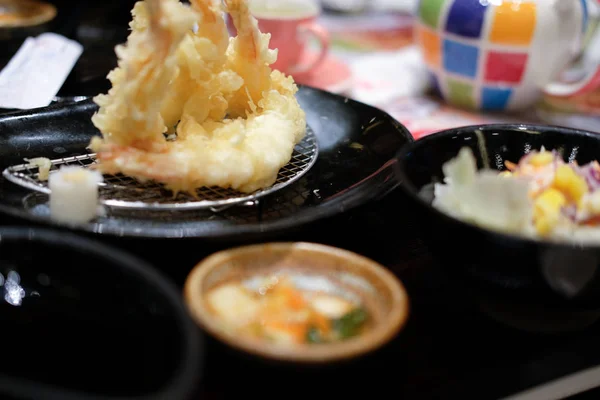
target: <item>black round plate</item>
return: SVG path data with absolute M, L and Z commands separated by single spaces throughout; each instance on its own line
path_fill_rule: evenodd
M 59 225 L 50 219 L 46 195 L 31 192 L 0 177 L 0 212 L 26 220 L 111 236 L 147 238 L 196 238 L 217 239 L 258 238 L 295 229 L 303 225 L 340 214 L 385 195 L 398 185 L 393 169 L 396 154 L 402 146 L 414 140 L 408 130 L 386 113 L 376 108 L 333 94 L 309 87 L 301 87 L 297 96 L 307 115 L 307 123 L 317 136 L 319 148 L 318 160 L 308 173 L 296 183 L 263 199 L 255 206 L 235 207 L 216 213 L 209 211 L 175 213 L 162 211 L 146 212 L 108 210 L 107 216 L 87 224 L 72 226 Z M 24 158 L 47 157 L 52 159 L 83 154 L 92 136 L 99 134 L 90 119 L 98 107 L 90 100 L 69 104 L 60 104 L 40 109 L 8 114 L 0 118 L 0 168 L 22 163 Z

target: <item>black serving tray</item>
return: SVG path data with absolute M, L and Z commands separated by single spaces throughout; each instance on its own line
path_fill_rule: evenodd
M 347 211 L 383 196 L 398 185 L 393 170 L 394 156 L 402 146 L 414 140 L 406 128 L 383 111 L 347 98 L 309 87 L 301 87 L 297 96 L 307 115 L 307 123 L 317 136 L 320 155 L 311 170 L 297 182 L 261 200 L 257 206 L 234 207 L 218 213 L 210 211 L 181 212 L 109 211 L 108 215 L 86 224 L 67 227 L 75 230 L 117 237 L 158 238 L 196 238 L 228 240 L 271 237 Z M 92 99 L 83 101 L 60 104 L 38 109 L 8 113 L 0 117 L 0 168 L 23 163 L 23 158 L 46 157 L 53 159 L 84 154 L 92 136 L 100 134 L 90 120 L 97 108 Z M 2 178 L 0 182 L 0 212 L 28 221 L 59 226 L 50 219 L 46 195 L 30 191 Z

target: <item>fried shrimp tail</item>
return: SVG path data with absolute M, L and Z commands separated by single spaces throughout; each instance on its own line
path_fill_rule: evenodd
M 149 150 L 163 148 L 165 127 L 161 113 L 162 101 L 176 72 L 177 65 L 173 55 L 189 30 L 193 27 L 194 19 L 192 14 L 178 12 L 178 3 L 156 0 L 148 0 L 144 3 L 138 3 L 134 9 L 134 22 L 132 26 L 138 29 L 133 30 L 126 45 L 117 46 L 116 53 L 119 59 L 119 67 L 111 72 L 108 77 L 113 86 L 108 94 L 96 96 L 95 101 L 100 107 L 99 112 L 93 116 L 92 121 L 103 134 L 105 141 Z
M 246 1 L 238 0 L 225 0 L 226 8 L 231 17 L 237 32 L 237 37 L 232 40 L 228 53 L 229 61 L 228 66 L 243 78 L 246 84 L 239 90 L 231 100 L 230 108 L 234 115 L 245 115 L 245 111 L 248 107 L 254 108 L 265 91 L 271 89 L 272 82 L 270 65 L 277 61 L 277 50 L 269 49 L 270 34 L 264 34 L 259 31 L 257 20 L 252 15 Z
M 225 0 L 224 10 L 230 14 L 239 34 L 230 39 L 222 14 L 222 5 L 215 0 L 191 0 L 191 7 L 174 0 L 147 0 L 136 3 L 133 12 L 132 31 L 126 45 L 117 48 L 119 66 L 108 75 L 113 86 L 108 94 L 97 96 L 96 101 L 100 108 L 93 121 L 103 135 L 92 142 L 91 148 L 96 151 L 100 169 L 106 173 L 121 173 L 142 180 L 152 180 L 162 183 L 175 192 L 184 191 L 194 193 L 197 188 L 215 186 L 249 192 L 270 186 L 275 182 L 280 169 L 290 161 L 294 147 L 305 135 L 306 117 L 295 96 L 298 89 L 292 78 L 270 68 L 276 60 L 278 51 L 269 49 L 270 35 L 261 33 L 256 20 L 250 13 L 247 0 Z M 176 140 L 166 140 L 167 133 Z

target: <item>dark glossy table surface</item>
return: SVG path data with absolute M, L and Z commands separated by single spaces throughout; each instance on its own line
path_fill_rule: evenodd
M 440 399 L 453 398 L 496 399 L 600 363 L 599 324 L 581 331 L 559 335 L 536 334 L 515 330 L 496 322 L 479 310 L 477 304 L 453 284 L 446 264 L 433 262 L 418 235 L 419 218 L 407 208 L 399 192 L 395 192 L 380 201 L 303 230 L 281 240 L 306 240 L 340 246 L 369 256 L 390 268 L 405 284 L 411 300 L 411 315 L 405 330 L 390 344 L 373 355 L 349 364 L 323 369 L 311 369 L 268 365 L 227 352 L 217 343 L 208 340 L 205 374 L 199 385 L 198 398 L 221 399 L 241 395 L 255 395 L 264 398 L 280 398 L 289 394 L 317 396 L 328 392 L 341 396 L 366 393 L 379 397 L 384 395 L 409 399 Z M 69 6 L 70 17 L 63 17 L 68 21 L 78 17 L 79 24 L 63 24 L 65 34 L 81 41 L 85 46 L 84 54 L 58 95 L 92 95 L 108 89 L 108 82 L 103 78 L 114 65 L 113 44 L 124 39 L 126 32 L 112 27 L 127 24 L 129 4 L 113 9 L 98 2 L 81 2 L 87 6 Z M 110 243 L 128 250 L 146 259 L 181 285 L 191 267 L 204 256 L 220 248 L 195 241 L 170 241 L 163 246 L 150 246 L 142 241 L 118 240 Z M 1 63 L 9 58 L 8 46 L 3 47 Z M 2 218 L 1 224 L 17 224 L 21 222 Z M 585 398 L 600 398 L 597 392 L 588 394 Z M 461 238 L 449 238 L 458 242 Z
M 434 263 L 417 235 L 418 219 L 403 207 L 404 201 L 397 191 L 379 201 L 280 239 L 320 242 L 349 249 L 373 258 L 391 269 L 403 282 L 410 294 L 411 314 L 405 330 L 392 342 L 378 352 L 349 364 L 320 369 L 290 367 L 268 364 L 230 352 L 209 338 L 206 344 L 205 374 L 199 385 L 199 398 L 232 398 L 237 395 L 258 395 L 262 398 L 280 398 L 282 391 L 280 387 L 294 388 L 293 394 L 313 395 L 329 392 L 344 396 L 362 391 L 392 393 L 402 398 L 418 399 L 473 398 L 484 400 L 500 398 L 600 363 L 599 330 L 598 324 L 582 331 L 559 335 L 537 334 L 519 331 L 496 322 L 478 309 L 477 304 L 454 286 L 443 265 Z M 150 246 L 144 241 L 117 240 L 108 242 L 136 254 L 154 265 L 180 285 L 192 266 L 208 253 L 237 244 L 209 245 L 193 241 L 173 241 L 160 246 Z M 3 219 L 2 224 L 18 224 L 18 221 Z M 589 398 L 597 398 L 598 393 L 591 393 Z

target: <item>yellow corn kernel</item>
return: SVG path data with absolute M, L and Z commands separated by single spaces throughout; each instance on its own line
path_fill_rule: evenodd
M 534 203 L 534 222 L 537 232 L 541 235 L 545 235 L 551 232 L 552 230 L 558 223 L 561 209 L 567 202 L 565 195 L 556 189 L 550 188 L 540 194 L 536 199 Z
M 550 164 L 553 160 L 554 158 L 552 153 L 544 151 L 531 156 L 532 157 L 528 160 L 530 165 L 538 167 L 544 166 Z
M 567 202 L 565 195 L 558 190 L 554 188 L 548 188 L 541 193 L 536 199 L 534 204 L 536 211 L 543 212 L 552 212 L 559 211 Z
M 558 221 L 558 218 L 542 217 L 544 218 L 540 218 L 535 221 L 535 226 L 537 233 L 541 236 L 546 236 L 550 234 L 556 225 Z
M 508 171 L 503 171 L 499 173 L 499 176 L 504 177 L 511 177 L 513 175 L 512 172 Z
M 553 187 L 559 190 L 569 197 L 569 199 L 577 203 L 579 203 L 582 198 L 588 190 L 587 184 L 584 178 L 576 174 L 574 170 L 567 165 L 562 165 L 557 168 L 554 180 Z

